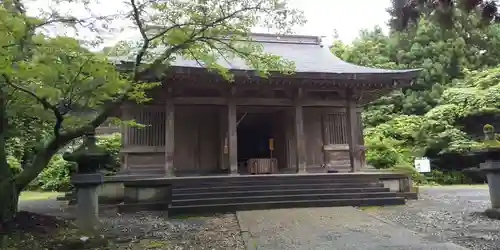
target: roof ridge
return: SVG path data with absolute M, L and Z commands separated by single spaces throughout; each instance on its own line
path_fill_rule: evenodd
M 312 44 L 321 45 L 322 40 L 320 36 L 304 35 L 291 34 L 261 33 L 251 33 L 247 34 L 256 42 L 271 43 L 275 43 L 298 44 Z

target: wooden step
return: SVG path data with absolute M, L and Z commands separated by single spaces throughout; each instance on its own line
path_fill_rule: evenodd
M 249 190 L 239 191 L 223 192 L 181 193 L 173 193 L 173 198 L 174 200 L 202 198 L 215 198 L 236 197 L 259 196 L 282 195 L 312 195 L 330 193 L 330 194 L 347 193 L 368 193 L 385 192 L 389 192 L 389 188 L 375 187 L 372 188 L 368 187 L 366 188 L 337 188 L 333 189 L 329 188 L 308 188 L 300 189 L 296 188 L 292 189 L 262 190 Z
M 277 195 L 263 196 L 250 196 L 232 197 L 210 198 L 201 197 L 194 199 L 181 199 L 173 198 L 172 205 L 173 206 L 211 205 L 223 205 L 235 203 L 243 203 L 266 202 L 277 202 L 311 200 L 338 200 L 353 199 L 376 198 L 383 198 L 396 197 L 396 193 L 386 192 L 379 192 L 375 193 L 339 193 L 335 194 L 327 193 L 311 195 L 309 194 Z
M 328 178 L 306 179 L 301 178 L 291 179 L 284 179 L 278 178 L 263 180 L 257 178 L 255 179 L 229 180 L 225 181 L 216 181 L 212 182 L 208 181 L 205 181 L 186 183 L 175 182 L 173 183 L 176 188 L 188 187 L 201 186 L 199 187 L 208 186 L 226 186 L 230 185 L 234 186 L 239 185 L 257 185 L 296 184 L 307 184 L 314 183 L 318 184 L 323 183 L 327 184 L 348 183 L 369 183 L 377 181 L 371 178 L 355 178 L 357 179 L 349 178 L 334 178 L 336 179 Z
M 229 176 L 225 175 L 221 176 L 201 177 L 193 177 L 165 178 L 154 180 L 156 182 L 163 182 L 186 186 L 186 185 L 206 183 L 205 184 L 225 183 L 248 182 L 257 182 L 259 181 L 266 182 L 281 181 L 279 182 L 288 181 L 328 181 L 326 180 L 334 181 L 338 180 L 363 181 L 377 181 L 379 177 L 375 175 L 363 174 L 356 175 L 348 174 L 309 174 L 305 175 L 281 174 L 279 175 L 249 175 Z
M 405 205 L 405 199 L 401 197 L 384 197 L 382 198 L 371 198 L 349 199 L 336 199 L 326 200 L 328 199 L 316 200 L 284 201 L 252 202 L 241 203 L 219 204 L 190 205 L 188 206 L 171 206 L 169 209 L 169 215 L 184 214 L 199 214 L 221 212 L 230 212 L 246 210 L 279 209 L 277 208 L 293 208 L 316 207 L 352 206 L 372 206 L 395 205 Z
M 162 209 L 168 206 L 169 214 L 192 213 L 221 212 L 229 211 L 278 208 L 329 206 L 372 206 L 405 204 L 405 197 L 398 193 L 392 192 L 380 182 L 378 178 L 387 177 L 387 174 L 321 174 L 299 174 L 257 175 L 189 177 L 167 178 L 169 177 L 134 179 L 129 184 L 146 187 L 159 187 L 171 185 L 172 195 L 165 202 L 160 200 L 156 203 L 132 204 L 120 206 L 124 209 L 137 209 L 141 207 L 145 209 Z M 399 178 L 398 174 L 390 174 L 390 178 Z
M 283 190 L 304 189 L 308 189 L 312 190 L 320 188 L 323 189 L 349 188 L 353 188 L 384 187 L 382 183 L 339 183 L 335 184 L 315 183 L 310 184 L 282 184 L 266 185 L 226 186 L 210 186 L 200 187 L 186 188 L 188 187 L 177 188 L 174 184 L 172 192 L 174 194 L 201 193 L 204 192 L 230 192 L 245 191 L 268 190 Z

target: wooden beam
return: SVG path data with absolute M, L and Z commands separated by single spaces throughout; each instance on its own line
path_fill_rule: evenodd
M 175 134 L 174 126 L 175 110 L 174 112 L 175 107 L 172 96 L 172 88 L 168 88 L 168 91 L 165 104 L 165 174 L 168 176 L 174 176 L 174 151 L 175 143 L 174 132 Z
M 228 138 L 229 160 L 229 167 L 231 175 L 238 175 L 238 169 L 237 146 L 237 108 L 235 96 L 236 88 L 233 86 L 230 91 L 227 102 L 228 106 Z
M 308 99 L 304 99 L 302 103 L 302 106 L 305 107 L 342 107 L 344 106 L 344 102 L 343 101 L 335 100 L 322 100 Z
M 294 105 L 292 100 L 288 99 L 280 98 L 253 98 L 250 97 L 246 98 L 235 98 L 236 106 L 285 106 L 290 107 Z M 184 105 L 218 105 L 220 106 L 227 105 L 227 99 L 220 97 L 177 97 L 173 100 L 175 104 Z M 344 107 L 344 102 L 337 100 L 325 100 L 303 99 L 301 103 L 305 107 Z
M 125 146 L 119 151 L 122 153 L 165 153 L 165 147 L 163 146 L 152 146 L 132 145 L 127 145 L 129 146 Z
M 185 105 L 221 105 L 219 106 L 227 105 L 227 99 L 226 99 L 222 97 L 178 97 L 174 98 L 174 104 Z
M 305 141 L 303 121 L 303 111 L 302 102 L 303 92 L 302 88 L 298 88 L 294 99 L 295 119 L 295 135 L 296 143 L 297 151 L 296 149 L 297 173 L 303 173 L 307 171 L 306 153 L 305 148 Z

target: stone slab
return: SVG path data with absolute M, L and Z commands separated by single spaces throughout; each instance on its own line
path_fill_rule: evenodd
M 77 187 L 79 186 L 98 185 L 104 183 L 104 175 L 100 173 L 95 173 L 91 174 L 73 174 L 71 177 L 70 182 Z
M 496 172 L 486 173 L 488 183 L 490 198 L 492 208 L 495 208 L 500 209 L 500 172 L 498 173 Z
M 153 187 L 130 187 L 126 185 L 124 193 L 125 196 L 123 201 L 127 204 L 142 203 L 171 203 L 172 195 L 172 191 L 171 186 Z
M 500 220 L 500 209 L 498 208 L 490 208 L 485 210 L 485 214 L 488 218 Z
M 81 187 L 77 189 L 77 202 L 76 217 L 78 225 L 83 228 L 92 229 L 96 228 L 99 224 L 99 218 L 98 191 L 97 186 L 89 186 L 85 187 Z
M 434 242 L 424 239 L 419 235 L 401 226 L 385 221 L 352 207 L 336 207 L 334 208 L 316 208 L 245 211 L 237 212 L 237 216 L 243 235 L 248 235 L 245 240 L 248 249 L 318 249 L 369 250 L 392 249 L 407 249 L 464 250 L 465 248 L 452 243 L 444 242 Z

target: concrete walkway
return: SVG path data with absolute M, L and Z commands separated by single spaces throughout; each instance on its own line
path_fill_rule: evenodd
M 352 207 L 338 207 L 334 208 L 315 208 L 248 211 L 237 212 L 237 216 L 247 248 L 252 249 L 286 250 L 291 249 L 329 249 L 356 250 L 405 249 L 462 250 L 467 249 L 455 244 L 444 242 L 433 242 L 403 227 L 376 217 Z

